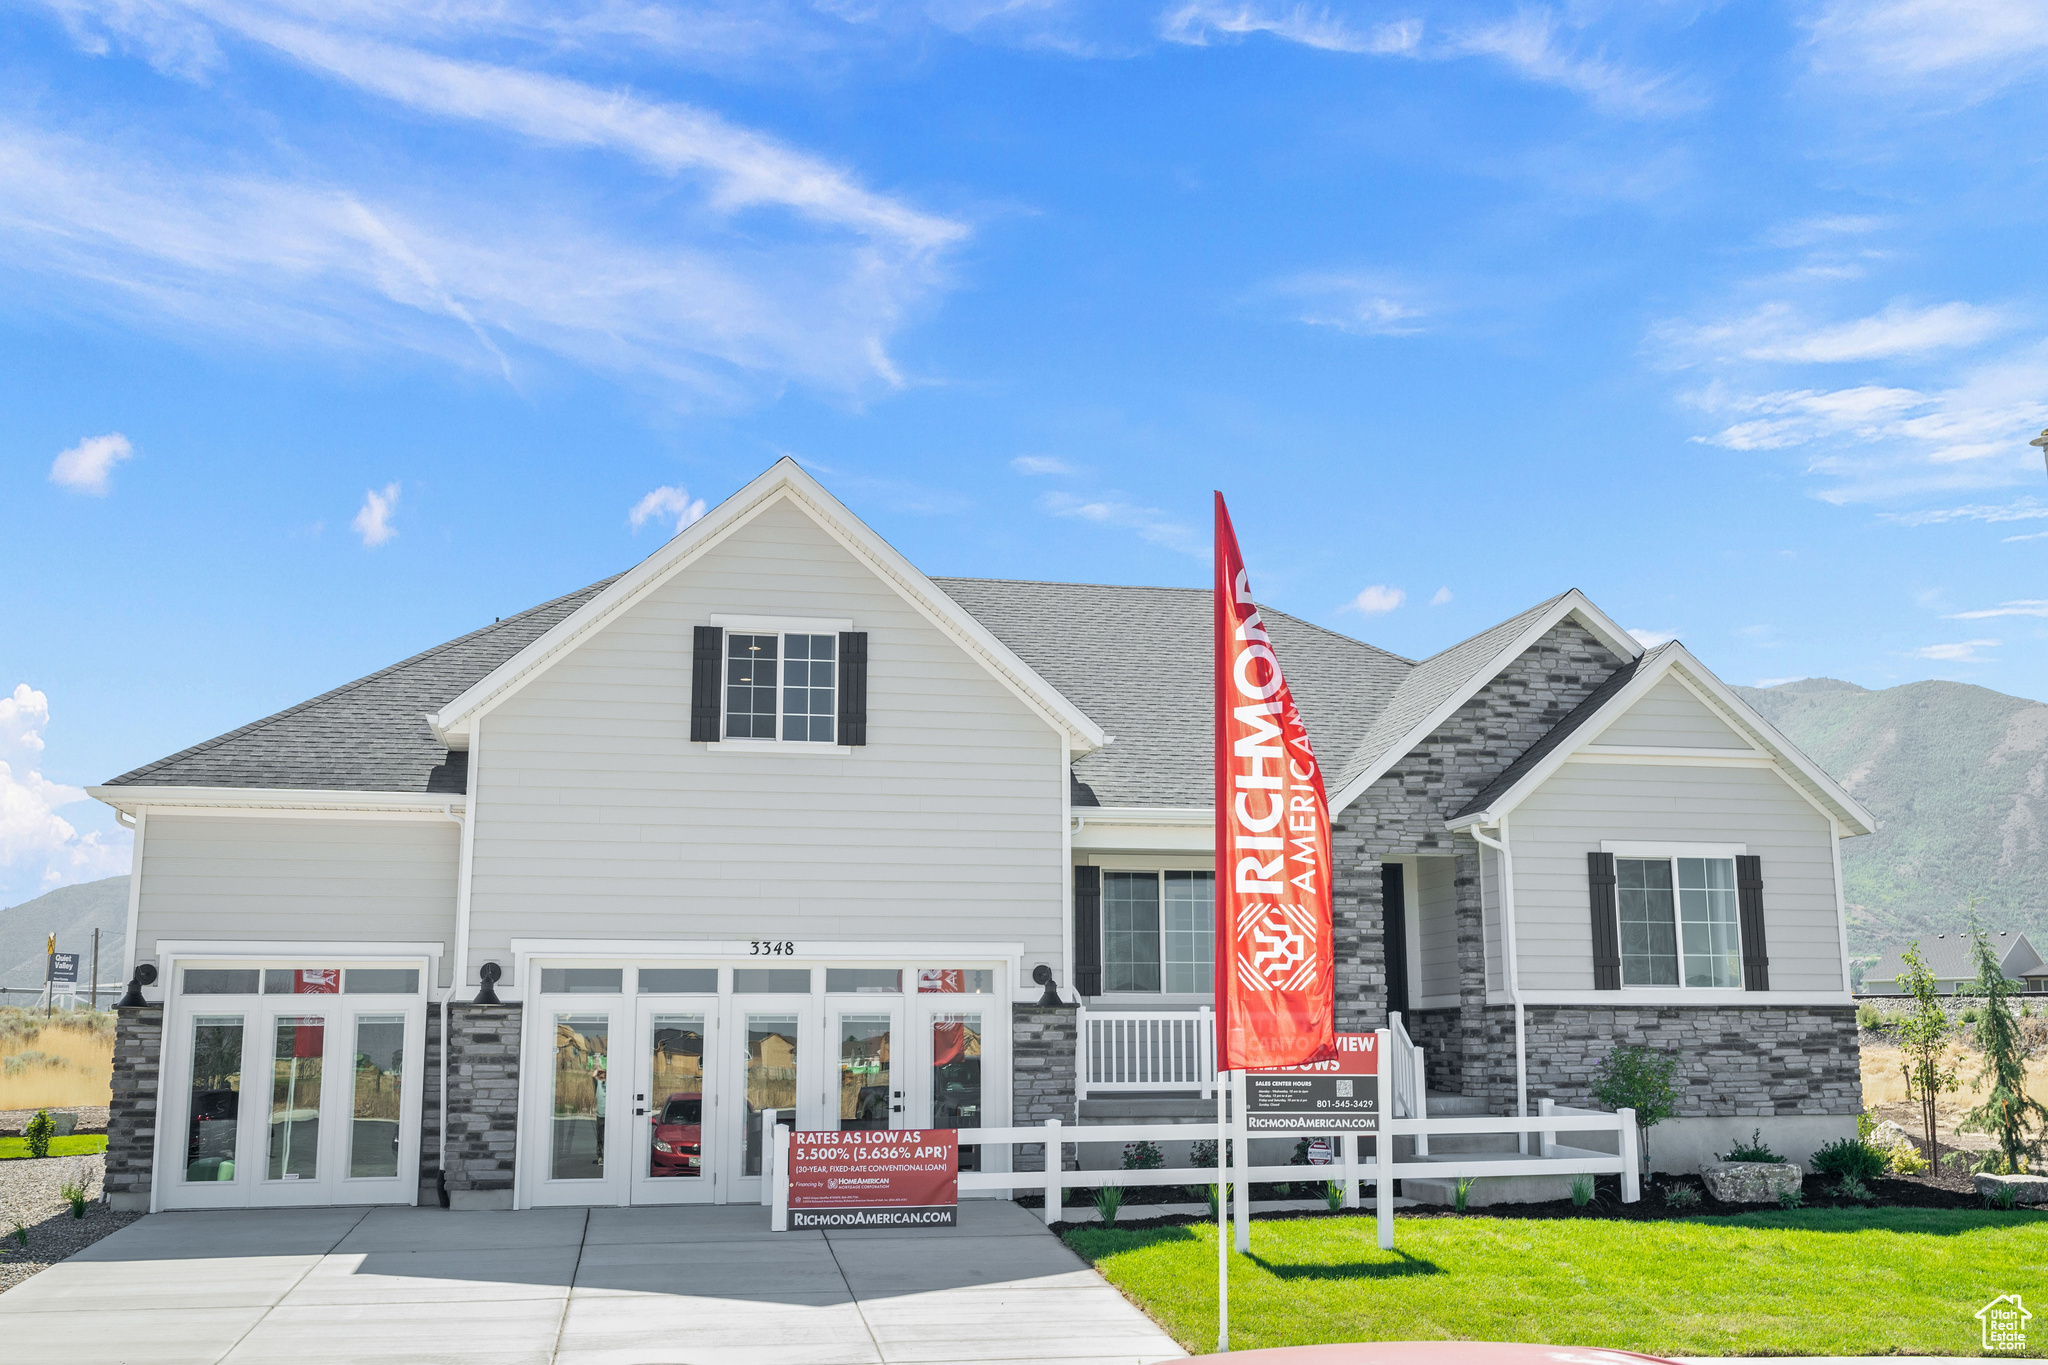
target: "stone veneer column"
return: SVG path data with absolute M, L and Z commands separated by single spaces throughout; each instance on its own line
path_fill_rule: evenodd
M 1068 1128 L 1078 1124 L 1076 1072 L 1078 1037 L 1078 1011 L 1076 1007 L 1017 1003 L 1013 1005 L 1012 1052 L 1013 1086 L 1012 1125 L 1022 1127 L 1057 1118 Z M 1044 1144 L 1020 1145 L 1012 1147 L 1013 1171 L 1044 1171 Z M 1078 1169 L 1078 1149 L 1065 1148 L 1063 1169 Z
M 1338 832 L 1333 830 L 1333 854 L 1340 866 L 1333 878 L 1336 1028 L 1342 1032 L 1364 1032 L 1387 1025 L 1387 978 L 1384 936 L 1384 893 L 1381 862 L 1370 858 L 1346 858 L 1336 853 Z
M 484 1006 L 457 1004 L 452 1007 L 449 1062 L 447 1185 L 452 1209 L 510 1209 L 513 1204 L 517 1126 L 518 1077 L 522 1011 L 520 1005 Z
M 420 1152 L 418 1178 L 418 1198 L 421 1206 L 433 1206 L 439 1203 L 440 1079 L 441 1021 L 439 1004 L 430 998 L 427 1007 L 421 1078 L 417 1082 L 421 1087 Z
M 1456 1094 L 1475 1095 L 1487 1076 L 1485 946 L 1480 863 L 1476 844 L 1466 844 L 1457 851 L 1454 862 L 1454 890 L 1460 1002 L 1457 1027 L 1449 1059 L 1457 1077 Z
M 107 1147 L 103 1190 L 109 1206 L 118 1211 L 139 1212 L 148 1210 L 152 1186 L 152 1168 L 158 1116 L 164 1006 L 158 1004 L 117 1009 Z

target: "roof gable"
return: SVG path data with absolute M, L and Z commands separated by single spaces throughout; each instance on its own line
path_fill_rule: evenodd
M 1066 734 L 1072 753 L 1089 753 L 1110 741 L 1099 726 L 846 508 L 787 456 L 676 536 L 426 719 L 435 736 L 454 749 L 466 748 L 478 719 L 535 679 L 629 606 L 680 572 L 766 508 L 785 502 L 798 508 L 1056 729 Z

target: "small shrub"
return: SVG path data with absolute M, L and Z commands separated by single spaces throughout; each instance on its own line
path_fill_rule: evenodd
M 28 1245 L 28 1229 L 17 1219 L 11 1219 L 12 1225 L 11 1235 L 16 1241 L 21 1249 L 26 1249 Z
M 1093 1205 L 1105 1226 L 1113 1226 L 1115 1222 L 1123 1200 L 1123 1191 L 1121 1187 L 1106 1186 L 1098 1188 L 1094 1193 Z
M 1453 1190 L 1454 1208 L 1461 1213 L 1467 1210 L 1470 1195 L 1478 1177 L 1463 1176 L 1456 1179 Z
M 1966 1025 L 1974 1025 L 1979 1021 L 1980 1013 L 1976 1007 L 1966 1007 L 1962 1012 L 1960 1018 L 1962 1023 Z
M 1865 1002 L 1857 1005 L 1856 1016 L 1858 1028 L 1868 1031 L 1880 1031 L 1884 1023 L 1882 1017 L 1873 1004 Z
M 1966 1151 L 1951 1151 L 1942 1158 L 1942 1162 L 1953 1172 L 1969 1176 L 1984 1174 L 2002 1175 L 2011 1173 L 2001 1153 L 1995 1151 L 1986 1153 L 1974 1153 Z
M 1839 1180 L 1837 1189 L 1840 1196 L 1853 1202 L 1862 1203 L 1872 1202 L 1874 1194 L 1863 1181 L 1852 1175 L 1843 1175 Z
M 2004 1185 L 1987 1192 L 1984 1197 L 1985 1207 L 1995 1210 L 2010 1211 L 2017 1207 L 2017 1190 L 2012 1186 Z
M 1582 1174 L 1573 1177 L 1570 1188 L 1571 1200 L 1575 1207 L 1584 1208 L 1592 1202 L 1595 1191 L 1595 1181 L 1591 1175 Z
M 1128 1170 L 1148 1170 L 1164 1168 L 1165 1163 L 1164 1151 L 1156 1144 L 1150 1141 L 1141 1141 L 1125 1145 L 1123 1150 L 1122 1167 Z
M 1789 1210 L 1802 1207 L 1805 1201 L 1802 1188 L 1794 1187 L 1783 1192 L 1779 1197 L 1779 1203 L 1781 1208 Z
M 24 1135 L 31 1156 L 38 1159 L 47 1158 L 55 1125 L 46 1110 L 38 1110 L 25 1126 Z
M 1863 1140 L 1844 1138 L 1814 1151 L 1810 1165 L 1815 1173 L 1853 1179 L 1862 1182 L 1881 1177 L 1886 1169 L 1887 1154 Z
M 1784 1159 L 1768 1147 L 1761 1139 L 1760 1128 L 1753 1130 L 1752 1138 L 1746 1142 L 1737 1142 L 1720 1160 L 1736 1162 L 1782 1163 Z
M 1876 1127 L 1876 1121 L 1869 1113 L 1865 1112 L 1857 1116 L 1858 1131 L 1857 1135 L 1859 1140 L 1869 1141 Z
M 1221 1202 L 1228 1199 L 1232 1188 L 1213 1184 L 1205 1187 L 1208 1209 L 1208 1215 L 1212 1220 L 1219 1216 Z
M 1323 1187 L 1323 1194 L 1328 1210 L 1333 1213 L 1338 1212 L 1342 1208 L 1345 1195 L 1345 1191 L 1342 1182 L 1336 1181 L 1326 1181 Z
M 1699 1190 L 1690 1184 L 1675 1184 L 1662 1187 L 1663 1198 L 1668 1207 L 1682 1209 L 1697 1208 L 1702 1202 L 1702 1197 Z
M 74 1180 L 65 1182 L 59 1186 L 59 1196 L 69 1203 L 74 1219 L 82 1219 L 86 1217 L 87 1196 L 85 1187 L 81 1182 Z
M 1912 1175 L 1922 1173 L 1928 1169 L 1929 1163 L 1925 1155 L 1909 1143 L 1902 1143 L 1887 1152 L 1887 1164 L 1889 1172 L 1896 1175 Z

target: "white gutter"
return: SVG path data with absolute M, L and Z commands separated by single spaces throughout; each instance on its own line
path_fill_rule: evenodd
M 451 1048 L 451 997 L 465 984 L 470 935 L 474 845 L 474 817 L 478 774 L 481 757 L 481 722 L 475 725 L 467 764 L 465 812 L 456 816 L 450 802 L 443 805 L 442 814 L 462 826 L 459 841 L 455 956 L 450 968 L 450 983 L 440 994 L 441 1043 L 438 1060 L 439 1110 L 437 1141 L 438 1186 L 446 1190 L 446 1145 L 448 1121 L 448 1059 Z
M 1500 841 L 1490 838 L 1475 825 L 1469 831 L 1478 842 L 1497 851 L 1500 863 L 1501 907 L 1506 968 L 1505 977 L 1515 1013 L 1515 1033 L 1517 1117 L 1527 1117 L 1527 1090 L 1525 1026 L 1525 1008 L 1519 983 L 1519 965 L 1514 906 L 1512 855 L 1508 842 L 1507 818 L 1503 817 L 1495 823 L 1501 835 Z M 1518 1137 L 1522 1154 L 1527 1155 L 1527 1133 Z

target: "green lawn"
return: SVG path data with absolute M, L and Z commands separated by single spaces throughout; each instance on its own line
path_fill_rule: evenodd
M 57 1136 L 50 1139 L 49 1155 L 53 1157 L 104 1153 L 106 1146 L 106 1137 L 102 1134 Z M 0 1137 L 0 1160 L 29 1158 L 30 1154 L 26 1138 L 19 1137 Z
M 1396 1221 L 1397 1250 L 1381 1252 L 1371 1217 L 1254 1223 L 1251 1255 L 1232 1258 L 1231 1305 L 1233 1349 L 1351 1341 L 1422 1339 L 1517 1340 L 1683 1355 L 1800 1354 L 1981 1354 L 1976 1310 L 2001 1293 L 2019 1292 L 2048 1304 L 2048 1213 L 1926 1210 L 1806 1210 L 1667 1222 L 1463 1218 Z M 1149 1231 L 1077 1230 L 1065 1240 L 1193 1352 L 1215 1349 L 1217 1261 L 1214 1224 Z M 2029 1333 L 2029 1356 L 2048 1355 L 2048 1329 Z

